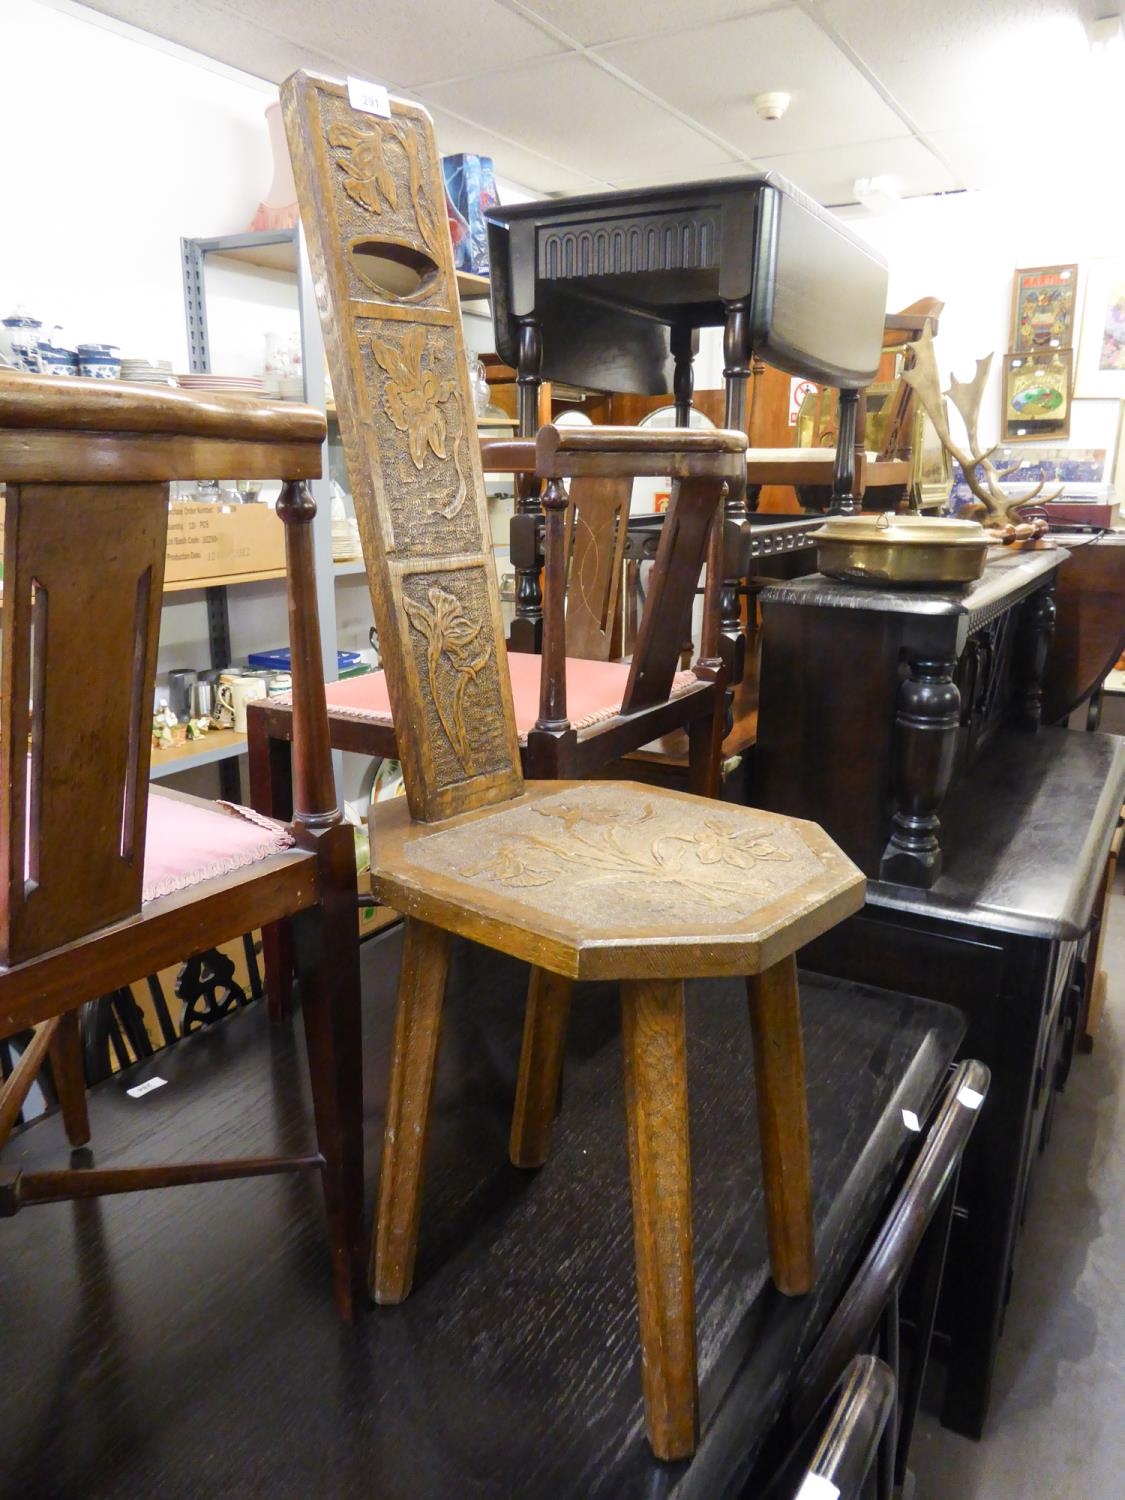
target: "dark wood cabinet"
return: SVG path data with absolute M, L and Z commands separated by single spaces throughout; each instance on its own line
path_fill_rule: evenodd
M 939 1323 L 948 1340 L 948 1376 L 942 1414 L 946 1426 L 979 1437 L 987 1414 L 996 1349 L 1017 1260 L 1018 1229 L 1029 1199 L 1037 1154 L 1049 1135 L 1053 1106 L 1071 1063 L 1091 922 L 1125 786 L 1125 742 L 1112 736 L 1039 727 L 1039 687 L 1051 622 L 1051 583 L 1065 552 L 1013 554 L 959 599 L 939 594 L 877 594 L 816 576 L 764 589 L 757 798 L 761 805 L 819 821 L 871 875 L 865 910 L 803 951 L 802 962 L 811 969 L 955 1004 L 968 1019 L 963 1051 L 992 1069 L 991 1095 L 964 1161 Z

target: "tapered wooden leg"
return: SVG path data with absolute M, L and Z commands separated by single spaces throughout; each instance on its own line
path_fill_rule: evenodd
M 683 982 L 645 980 L 624 982 L 621 991 L 628 1143 L 632 1194 L 646 1428 L 653 1451 L 662 1460 L 680 1459 L 693 1453 L 698 1439 L 698 1410 Z
M 362 1037 L 353 837 L 347 825 L 341 824 L 317 836 L 321 904 L 293 917 L 293 932 L 318 1144 L 325 1163 L 322 1173 L 337 1310 L 343 1322 L 351 1322 L 364 1301 L 363 1254 Z
M 72 1009 L 61 1016 L 50 1045 L 51 1067 L 64 1125 L 70 1145 L 77 1148 L 86 1144 L 90 1138 L 87 1094 L 82 1049 L 79 1012 Z
M 407 1296 L 412 1284 L 420 1216 L 425 1149 L 449 955 L 449 934 L 420 920 L 406 917 L 397 1014 L 378 1193 L 371 1276 L 373 1296 L 378 1303 L 397 1304 Z
M 267 730 L 265 714 L 249 713 L 248 718 L 248 762 L 251 805 L 255 810 L 283 821 L 291 820 L 293 813 L 293 787 L 291 746 L 289 741 L 272 737 Z M 278 1021 L 290 1016 L 292 1008 L 292 989 L 295 963 L 290 923 L 288 918 L 262 926 L 262 954 L 267 1010 L 271 1020 Z
M 517 1085 L 510 1140 L 510 1161 L 518 1168 L 540 1167 L 547 1159 L 563 1064 L 572 992 L 571 978 L 547 972 L 535 965 L 530 974 Z
M 809 1140 L 796 959 L 791 955 L 747 981 L 753 1043 L 762 1165 L 772 1276 L 779 1290 L 788 1296 L 807 1293 L 815 1277 Z

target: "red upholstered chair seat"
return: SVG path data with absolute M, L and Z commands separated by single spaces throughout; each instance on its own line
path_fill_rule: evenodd
M 243 868 L 292 846 L 294 841 L 286 827 L 247 809 L 227 804 L 205 804 L 170 796 L 153 787 L 149 796 L 142 899 L 147 902 Z
M 566 658 L 567 714 L 572 725 L 579 730 L 618 715 L 631 668 L 625 663 Z M 393 722 L 385 675 L 381 671 L 328 684 L 326 690 L 329 712 L 389 724 Z M 522 744 L 538 718 L 541 658 L 533 654 L 509 652 L 507 658 L 513 693 L 516 727 Z M 691 671 L 676 673 L 671 694 L 673 698 L 696 686 L 698 680 Z

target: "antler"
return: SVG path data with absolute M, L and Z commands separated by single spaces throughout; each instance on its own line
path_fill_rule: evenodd
M 977 454 L 963 452 L 953 439 L 949 425 L 945 396 L 941 390 L 931 327 L 927 326 L 920 339 L 905 346 L 915 354 L 912 368 L 902 370 L 902 377 L 915 391 L 932 423 L 943 446 L 958 463 L 972 492 L 992 514 L 993 500 L 976 477 L 977 466 L 988 459 L 995 450 L 995 446 Z M 953 382 L 949 393 L 964 418 L 960 400 L 965 392 L 976 392 L 976 404 L 979 409 L 980 393 L 991 363 L 991 355 L 985 361 L 978 361 L 977 375 L 969 387 Z M 975 449 L 975 440 L 970 435 L 970 450 Z M 966 419 L 966 430 L 970 431 L 969 423 Z M 975 433 L 975 414 L 972 429 Z
M 981 402 L 992 359 L 991 355 L 977 362 L 977 373 L 970 383 L 961 382 L 951 373 L 948 393 L 964 422 L 971 449 L 976 452 L 978 446 L 977 427 Z M 990 457 L 992 450 L 980 460 L 985 482 L 995 508 L 1007 519 L 1012 519 L 1015 513 L 1041 494 L 1046 483 L 1043 479 L 1028 493 L 1015 500 L 1001 488 L 1001 483 L 1020 468 L 1019 463 L 1001 472 L 997 470 Z M 1061 486 L 1053 495 L 1044 496 L 1045 501 L 1053 499 L 1063 490 Z
M 948 393 L 942 394 L 931 330 L 927 328 L 919 340 L 907 346 L 914 351 L 915 361 L 912 369 L 904 370 L 902 378 L 915 390 L 943 445 L 960 466 L 971 492 L 985 507 L 988 525 L 1005 525 L 1013 520 L 1015 513 L 1043 492 L 1043 480 L 1028 494 L 1015 499 L 1004 492 L 1000 484 L 1014 469 L 999 472 L 991 460 L 998 444 L 981 451 L 978 438 L 979 411 L 993 356 L 976 360 L 976 374 L 970 382 L 962 382 L 951 374 Z M 965 426 L 970 451 L 966 454 L 952 441 L 944 395 L 952 400 Z M 1053 500 L 1062 490 L 1061 486 L 1043 499 Z M 983 485 L 976 472 L 979 465 L 984 475 Z

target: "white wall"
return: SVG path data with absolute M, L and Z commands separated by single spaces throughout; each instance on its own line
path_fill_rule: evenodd
M 1063 180 L 1045 181 L 1038 193 L 973 192 L 907 200 L 891 213 L 878 217 L 845 210 L 851 226 L 887 258 L 890 272 L 889 308 L 895 311 L 927 295 L 945 300 L 936 347 L 944 387 L 951 370 L 962 380 L 973 377 L 976 358 L 993 353 L 993 365 L 981 409 L 980 440 L 991 444 L 1000 436 L 1002 356 L 1008 351 L 1013 277 L 1016 268 L 1076 262 L 1079 268 L 1078 328 L 1081 324 L 1084 282 L 1091 259 L 1125 254 L 1125 196 L 1120 193 L 1120 168 L 1106 160 L 1103 174 L 1097 141 L 1091 141 L 1083 159 L 1075 161 L 1073 173 Z M 1119 401 L 1076 400 L 1073 407 L 1071 444 L 1075 446 L 1112 446 L 1120 415 Z M 957 414 L 952 419 L 956 437 L 962 436 Z
M 4 315 L 18 299 L 48 324 L 61 323 L 71 341 L 117 342 L 126 354 L 171 359 L 176 369 L 187 368 L 179 238 L 240 231 L 248 226 L 273 174 L 263 110 L 276 92 L 270 85 L 206 67 L 115 32 L 78 7 L 59 10 L 28 0 L 4 0 L 0 7 L 0 58 L 4 59 L 0 104 L 0 188 L 7 230 L 0 238 L 0 301 Z

